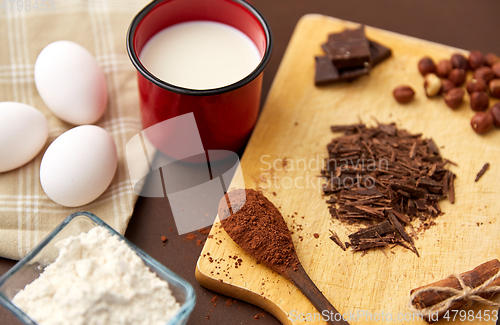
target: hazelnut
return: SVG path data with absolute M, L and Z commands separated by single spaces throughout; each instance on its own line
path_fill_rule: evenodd
M 486 64 L 491 67 L 492 66 L 496 63 L 500 62 L 500 57 L 492 53 L 489 53 L 485 56 Z
M 453 54 L 451 57 L 450 61 L 451 61 L 453 68 L 458 69 L 467 70 L 468 66 L 468 62 L 466 58 L 463 55 L 459 54 Z
M 441 94 L 445 94 L 450 90 L 453 88 L 455 88 L 455 83 L 448 79 L 441 79 L 441 87 L 440 92 Z
M 489 82 L 489 87 L 490 95 L 493 97 L 500 98 L 500 79 L 494 79 Z
M 444 99 L 446 103 L 450 108 L 454 109 L 459 107 L 463 102 L 465 91 L 461 88 L 454 88 L 450 90 L 444 95 Z
M 418 66 L 419 72 L 424 76 L 428 74 L 429 73 L 434 73 L 436 69 L 436 67 L 434 61 L 429 57 L 424 57 L 419 61 Z
M 491 66 L 493 67 L 491 67 L 496 76 L 500 78 L 500 62 L 498 63 L 496 63 Z
M 400 86 L 399 86 L 394 89 L 393 94 L 394 98 L 400 103 L 407 103 L 413 100 L 415 93 L 413 89 L 409 86 L 404 85 Z
M 466 89 L 469 94 L 471 94 L 477 91 L 486 91 L 487 89 L 487 84 L 484 80 L 480 79 L 473 79 L 469 81 L 468 81 L 466 85 Z
M 479 92 L 475 92 L 470 95 L 470 102 L 472 110 L 477 111 L 486 111 L 489 105 L 489 98 L 487 93 L 483 91 L 477 91 Z
M 492 80 L 495 76 L 495 74 L 491 68 L 489 67 L 484 66 L 475 70 L 473 76 L 476 79 L 482 79 L 487 83 Z
M 500 102 L 492 106 L 489 111 L 492 116 L 494 121 L 494 125 L 499 128 L 500 128 Z
M 471 51 L 469 55 L 469 61 L 468 59 L 469 67 L 473 70 L 475 70 L 485 64 L 485 59 L 482 53 L 481 52 L 476 50 L 477 51 Z
M 456 68 L 452 70 L 451 71 L 448 78 L 451 81 L 456 85 L 454 86 L 460 86 L 464 83 L 466 76 L 466 74 L 465 70 Z
M 499 128 L 500 128 L 500 102 L 498 103 L 497 103 L 490 108 L 489 112 L 492 116 L 494 121 L 494 125 Z
M 437 64 L 436 69 L 436 73 L 439 77 L 443 78 L 447 78 L 449 74 L 453 68 L 452 64 L 450 60 L 442 60 Z
M 441 79 L 434 74 L 430 73 L 425 76 L 424 87 L 427 96 L 430 97 L 437 95 L 440 92 L 441 88 Z
M 478 133 L 485 133 L 487 132 L 493 127 L 494 123 L 494 119 L 492 114 L 491 113 L 483 112 L 477 112 L 473 117 L 471 121 L 471 125 L 475 132 Z

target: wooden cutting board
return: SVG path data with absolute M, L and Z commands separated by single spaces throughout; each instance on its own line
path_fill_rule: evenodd
M 290 229 L 298 255 L 305 269 L 317 286 L 340 312 L 358 316 L 349 320 L 350 324 L 374 324 L 377 317 L 391 317 L 395 324 L 426 324 L 421 320 L 412 320 L 408 305 L 410 289 L 442 279 L 453 273 L 461 273 L 493 258 L 500 258 L 500 202 L 499 198 L 500 129 L 481 136 L 474 133 L 470 126 L 472 114 L 467 96 L 465 103 L 455 111 L 448 108 L 441 97 L 428 99 L 423 92 L 423 79 L 417 69 L 417 63 L 422 56 L 429 55 L 437 61 L 448 57 L 455 52 L 467 53 L 462 50 L 369 27 L 365 30 L 369 38 L 388 46 L 393 50 L 393 57 L 373 69 L 371 73 L 352 82 L 318 88 L 314 86 L 314 56 L 323 54 L 320 46 L 331 32 L 337 32 L 357 24 L 311 13 L 303 17 L 298 23 L 273 84 L 260 118 L 241 161 L 242 177 L 236 176 L 230 188 L 259 188 L 281 211 Z M 421 258 L 401 247 L 372 251 L 364 255 L 342 250 L 329 239 L 329 229 L 335 230 L 343 241 L 356 228 L 331 219 L 316 178 L 326 155 L 326 145 L 334 136 L 329 125 L 355 123 L 361 120 L 374 124 L 375 119 L 381 122 L 396 122 L 398 127 L 433 138 L 440 147 L 442 156 L 459 164 L 452 169 L 456 174 L 456 203 L 440 202 L 445 214 L 435 220 L 437 224 L 424 232 L 419 232 L 416 242 Z M 284 324 L 324 324 L 321 320 L 307 322 L 293 321 L 298 315 L 317 312 L 305 297 L 288 281 L 245 254 L 216 223 L 197 263 L 196 275 L 200 284 L 210 289 L 260 306 L 273 314 Z M 407 105 L 398 104 L 392 97 L 392 89 L 401 84 L 410 84 L 417 92 L 415 100 Z M 474 177 L 486 161 L 491 163 L 490 169 L 477 184 Z M 475 307 L 474 312 L 488 310 L 492 313 L 493 309 Z M 474 324 L 493 324 L 476 318 Z M 399 313 L 407 320 L 396 322 Z

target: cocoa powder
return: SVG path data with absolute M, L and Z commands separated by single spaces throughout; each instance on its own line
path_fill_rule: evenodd
M 219 215 L 223 228 L 228 234 L 240 247 L 259 261 L 266 265 L 277 272 L 281 273 L 287 268 L 291 268 L 296 269 L 300 262 L 295 252 L 291 235 L 281 214 L 274 204 L 267 199 L 260 191 L 256 191 L 252 189 L 239 189 L 230 192 L 231 204 L 227 193 L 221 200 L 219 204 Z M 228 205 L 230 205 L 231 211 L 237 211 L 231 214 Z

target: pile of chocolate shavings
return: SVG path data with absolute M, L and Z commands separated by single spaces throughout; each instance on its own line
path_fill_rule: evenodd
M 275 271 L 280 272 L 289 267 L 296 268 L 299 263 L 294 247 L 291 235 L 285 222 L 279 210 L 260 191 L 256 191 L 252 189 L 239 189 L 229 192 L 230 202 L 227 194 L 220 200 L 218 213 L 221 219 L 221 223 L 224 229 L 233 240 L 245 251 Z M 228 208 L 228 203 L 231 207 L 232 214 Z
M 455 200 L 454 180 L 457 176 L 446 168 L 450 161 L 442 158 L 436 145 L 432 139 L 423 139 L 420 134 L 410 134 L 407 130 L 399 129 L 393 124 L 380 124 L 376 127 L 368 127 L 364 124 L 336 126 L 331 127 L 332 132 L 344 132 L 344 136 L 334 138 L 327 146 L 329 156 L 321 173 L 327 182 L 323 188 L 324 194 L 331 196 L 327 201 L 331 216 L 341 221 L 360 225 L 368 222 L 370 226 L 350 234 L 345 246 L 350 247 L 355 251 L 365 251 L 373 248 L 400 245 L 413 251 L 418 256 L 412 237 L 404 230 L 407 224 L 413 232 L 411 222 L 417 219 L 421 221 L 420 229 L 426 229 L 435 224 L 434 218 L 444 213 L 440 210 L 439 201 L 447 197 L 452 204 Z M 338 244 L 339 240 L 331 239 Z

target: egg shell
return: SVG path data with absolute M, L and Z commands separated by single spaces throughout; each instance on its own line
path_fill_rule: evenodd
M 15 169 L 29 162 L 38 154 L 45 144 L 48 136 L 49 128 L 47 120 L 43 114 L 33 107 L 22 103 L 12 102 L 0 102 L 0 173 Z
M 61 205 L 69 207 L 75 207 L 87 204 L 95 200 L 107 189 L 113 178 L 117 167 L 117 151 L 114 141 L 106 130 L 97 126 L 89 125 L 74 127 L 56 138 L 47 149 L 42 159 L 40 170 L 40 179 L 42 187 L 49 198 Z
M 68 123 L 76 125 L 92 124 L 98 121 L 105 111 L 107 100 L 107 88 L 104 74 L 98 64 L 97 59 L 86 49 L 77 43 L 62 40 L 54 42 L 46 46 L 39 55 L 35 63 L 34 76 L 36 87 L 40 96 L 49 109 L 59 118 Z

